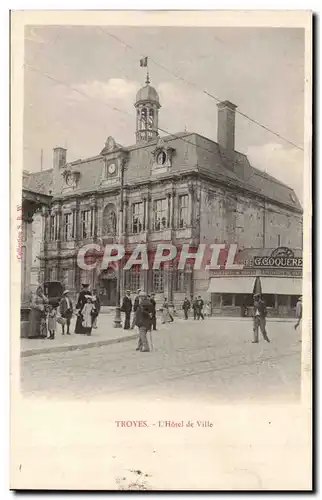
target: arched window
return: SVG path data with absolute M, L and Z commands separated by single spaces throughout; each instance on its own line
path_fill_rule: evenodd
M 112 235 L 116 235 L 117 231 L 117 223 L 116 208 L 114 204 L 109 204 L 104 208 L 103 215 L 103 223 L 102 232 L 103 236 Z
M 149 109 L 148 127 L 150 129 L 154 128 L 153 127 L 154 121 L 154 111 L 153 109 Z
M 140 129 L 142 130 L 146 129 L 147 119 L 147 110 L 146 108 L 142 108 L 141 113 L 140 125 Z

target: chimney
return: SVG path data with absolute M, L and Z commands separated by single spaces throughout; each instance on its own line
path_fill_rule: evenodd
M 56 147 L 53 151 L 53 166 L 54 170 L 57 169 L 64 168 L 66 165 L 67 150 L 64 148 L 60 147 Z
M 233 153 L 235 149 L 235 109 L 238 107 L 231 102 L 226 100 L 217 104 L 218 110 L 218 118 L 217 139 L 219 146 L 225 150 L 229 153 Z

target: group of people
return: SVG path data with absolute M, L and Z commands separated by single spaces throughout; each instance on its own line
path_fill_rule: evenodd
M 74 313 L 74 306 L 69 294 L 69 290 L 65 290 L 57 308 L 50 304 L 48 297 L 46 297 L 41 286 L 39 286 L 31 301 L 30 328 L 30 332 L 29 337 L 40 337 L 54 340 L 57 327 L 57 323 L 61 325 L 62 331 L 62 335 L 65 335 L 65 326 L 67 335 L 71 335 L 70 328 L 71 320 Z M 75 309 L 77 316 L 75 328 L 75 333 L 80 334 L 91 335 L 92 328 L 97 328 L 97 319 L 100 312 L 100 301 L 95 288 L 91 293 L 88 284 L 83 284 Z
M 199 296 L 195 298 L 192 302 L 193 316 L 195 321 L 200 319 L 204 320 L 205 316 L 210 316 L 211 307 L 209 302 L 208 301 L 205 305 L 201 296 L 199 294 Z M 188 298 L 186 296 L 183 302 L 182 308 L 184 312 L 184 318 L 187 320 L 189 316 L 189 312 L 191 308 L 191 304 Z
M 148 295 L 141 291 L 139 288 L 135 297 L 133 303 L 131 297 L 131 291 L 127 290 L 122 302 L 121 308 L 121 312 L 125 313 L 124 325 L 123 327 L 125 330 L 130 329 L 134 329 L 137 324 L 137 318 L 136 320 L 137 313 L 140 303 L 140 298 L 144 297 L 150 302 L 151 329 L 156 330 L 156 307 L 155 294 Z M 131 315 L 133 312 L 132 321 L 131 320 Z

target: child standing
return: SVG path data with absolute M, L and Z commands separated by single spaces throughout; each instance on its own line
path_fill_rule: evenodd
M 91 335 L 92 325 L 92 312 L 95 307 L 93 303 L 92 302 L 92 297 L 90 296 L 85 296 L 86 300 L 86 302 L 84 306 L 81 311 L 82 317 L 83 317 L 82 326 L 86 335 Z
M 47 309 L 47 326 L 48 334 L 47 338 L 52 339 L 56 338 L 55 337 L 56 327 L 56 322 L 57 316 L 56 309 L 54 309 L 52 305 L 49 305 Z

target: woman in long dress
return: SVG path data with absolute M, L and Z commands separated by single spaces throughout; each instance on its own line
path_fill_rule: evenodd
M 87 301 L 83 307 L 81 311 L 82 317 L 83 317 L 82 326 L 86 335 L 91 335 L 92 327 L 92 313 L 95 306 L 94 305 L 90 296 L 87 296 Z
M 89 290 L 89 286 L 88 284 L 84 284 L 82 285 L 83 289 L 79 294 L 78 300 L 76 306 L 76 310 L 78 311 L 75 328 L 75 334 L 83 334 L 83 335 L 87 333 L 82 324 L 83 320 L 82 312 L 81 312 L 87 300 L 86 296 L 91 296 L 91 294 Z
M 43 290 L 41 286 L 39 286 L 36 291 L 36 294 L 32 296 L 30 318 L 30 329 L 28 337 L 30 338 L 45 337 L 47 336 L 47 332 L 45 327 L 45 305 L 48 304 L 48 298 L 44 295 Z

